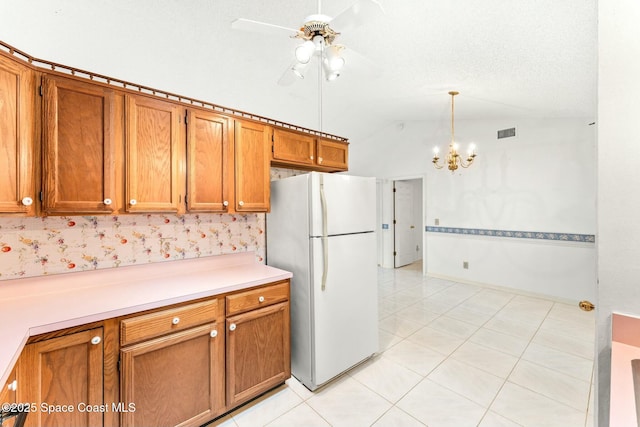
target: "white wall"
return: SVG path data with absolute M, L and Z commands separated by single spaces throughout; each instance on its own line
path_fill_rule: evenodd
M 446 170 L 435 170 L 430 162 L 433 146 L 438 144 L 443 151 L 449 140 L 447 124 L 442 122 L 409 122 L 402 125 L 392 125 L 370 137 L 365 144 L 353 145 L 351 173 L 373 175 L 384 178 L 426 174 L 426 224 L 433 226 L 438 218 L 440 226 L 483 229 L 583 234 L 594 235 L 596 228 L 595 129 L 590 124 L 594 118 L 575 119 L 529 119 L 494 121 L 456 121 L 456 135 L 463 148 L 473 138 L 479 148 L 476 164 L 453 174 Z M 511 288 L 527 292 L 547 295 L 566 300 L 595 299 L 596 252 L 594 243 L 574 243 L 491 237 L 467 237 L 460 235 L 428 232 L 426 239 L 427 272 L 432 275 Z M 516 126 L 517 138 L 497 140 L 496 130 Z M 462 269 L 462 261 L 469 261 L 469 270 Z
M 640 169 L 637 164 L 640 157 L 640 147 L 638 119 L 640 115 L 640 48 L 638 26 L 640 19 L 640 3 L 636 0 L 608 0 L 599 2 L 598 157 L 598 291 L 597 362 L 598 368 L 597 383 L 598 393 L 597 400 L 599 427 L 608 425 L 609 410 L 611 331 L 611 313 L 616 312 L 640 316 L 640 247 L 638 243 L 640 236 Z

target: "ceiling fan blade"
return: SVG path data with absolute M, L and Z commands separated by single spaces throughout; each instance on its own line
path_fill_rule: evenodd
M 330 22 L 332 28 L 337 31 L 341 31 L 346 28 L 360 25 L 379 14 L 385 13 L 380 0 L 358 0 L 357 2 L 333 18 Z
M 267 23 L 241 18 L 234 20 L 231 24 L 231 28 L 237 30 L 247 31 L 265 34 L 279 35 L 286 34 L 293 38 L 301 32 L 298 30 L 289 28 Z
M 294 74 L 293 69 L 298 62 L 294 60 L 286 69 L 283 73 L 279 79 L 277 83 L 280 86 L 290 86 L 300 79 Z

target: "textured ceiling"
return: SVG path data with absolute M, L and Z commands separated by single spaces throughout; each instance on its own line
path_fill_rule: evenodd
M 0 4 L 0 39 L 39 57 L 228 106 L 354 139 L 363 138 L 388 124 L 403 121 L 449 119 L 449 89 L 461 92 L 456 99 L 456 119 L 475 119 L 523 117 L 583 117 L 594 121 L 596 108 L 596 0 L 380 0 L 385 10 L 357 27 L 333 28 L 342 33 L 336 41 L 347 46 L 345 67 L 340 78 L 331 84 L 318 79 L 316 67 L 311 66 L 305 79 L 285 88 L 276 83 L 292 60 L 297 41 L 284 35 L 259 34 L 231 29 L 231 22 L 240 17 L 298 29 L 305 17 L 318 11 L 317 0 L 278 1 L 254 0 L 3 0 Z M 321 13 L 336 16 L 354 1 L 323 0 Z

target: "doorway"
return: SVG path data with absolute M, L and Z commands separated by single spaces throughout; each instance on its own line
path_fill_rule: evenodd
M 423 260 L 423 186 L 423 179 L 415 179 L 397 180 L 393 181 L 393 231 L 394 235 L 393 256 L 393 267 L 397 268 L 418 262 Z

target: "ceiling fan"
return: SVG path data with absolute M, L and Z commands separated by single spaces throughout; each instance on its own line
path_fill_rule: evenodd
M 296 77 L 300 79 L 304 78 L 304 72 L 313 57 L 317 57 L 321 64 L 324 76 L 327 81 L 332 81 L 338 78 L 345 63 L 342 53 L 346 46 L 334 43 L 340 34 L 336 29 L 343 29 L 360 25 L 376 14 L 384 11 L 379 0 L 358 0 L 353 5 L 334 17 L 322 14 L 321 7 L 321 0 L 318 0 L 318 12 L 306 17 L 298 30 L 272 24 L 241 18 L 234 20 L 231 25 L 233 29 L 270 34 L 281 34 L 286 33 L 292 38 L 298 38 L 301 42 L 295 49 L 295 59 L 287 69 L 277 83 L 281 85 L 288 85 L 293 83 Z

